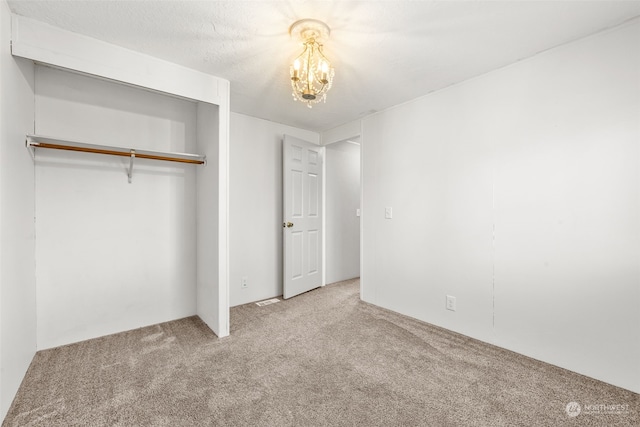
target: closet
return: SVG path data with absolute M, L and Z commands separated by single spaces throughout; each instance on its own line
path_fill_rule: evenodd
M 25 135 L 25 149 L 31 152 L 35 167 L 35 243 L 36 249 L 37 349 L 44 349 L 197 314 L 219 336 L 228 335 L 227 231 L 228 81 L 25 18 L 14 16 L 12 54 L 35 61 L 34 92 L 34 134 Z

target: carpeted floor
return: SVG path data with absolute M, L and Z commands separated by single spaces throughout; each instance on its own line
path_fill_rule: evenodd
M 366 304 L 359 300 L 357 279 L 328 286 L 292 299 L 263 307 L 250 304 L 231 309 L 232 336 L 219 340 L 196 316 L 44 351 L 37 353 L 3 426 L 563 426 L 640 426 L 640 395 Z M 568 402 L 579 402 L 582 412 L 571 418 L 566 411 Z M 619 405 L 606 407 L 588 405 Z

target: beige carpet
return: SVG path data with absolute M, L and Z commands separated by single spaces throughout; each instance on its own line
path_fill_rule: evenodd
M 3 426 L 565 426 L 640 426 L 640 395 L 629 392 L 423 323 L 359 301 L 357 280 L 332 285 L 264 308 L 251 304 L 231 309 L 232 336 L 218 340 L 196 316 L 37 353 Z M 580 403 L 582 413 L 570 418 L 565 409 L 569 402 Z M 587 405 L 619 405 L 615 407 L 596 407 Z

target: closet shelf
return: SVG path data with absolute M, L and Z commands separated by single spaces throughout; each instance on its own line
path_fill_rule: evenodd
M 29 148 L 44 148 L 83 152 L 101 154 L 149 159 L 164 161 L 169 161 L 193 164 L 206 164 L 206 156 L 197 154 L 166 152 L 132 149 L 119 147 L 90 144 L 35 135 L 26 135 L 26 146 Z
M 151 159 L 154 160 L 178 162 L 192 164 L 206 164 L 206 156 L 194 154 L 184 153 L 164 152 L 123 148 L 119 147 L 90 144 L 35 135 L 26 135 L 26 147 L 32 149 L 38 148 L 57 149 L 71 151 L 129 157 L 130 161 L 127 173 L 129 183 L 132 182 L 133 163 L 135 158 Z

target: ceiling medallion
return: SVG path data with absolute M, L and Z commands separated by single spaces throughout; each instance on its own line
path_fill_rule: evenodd
M 322 42 L 329 38 L 330 28 L 323 22 L 313 19 L 305 19 L 295 22 L 288 30 L 292 38 L 297 38 L 301 40 L 303 47 L 302 53 L 297 56 L 290 67 L 290 74 L 293 99 L 306 103 L 309 108 L 321 101 L 326 102 L 326 95 L 332 85 L 335 72 L 330 62 L 324 55 Z

